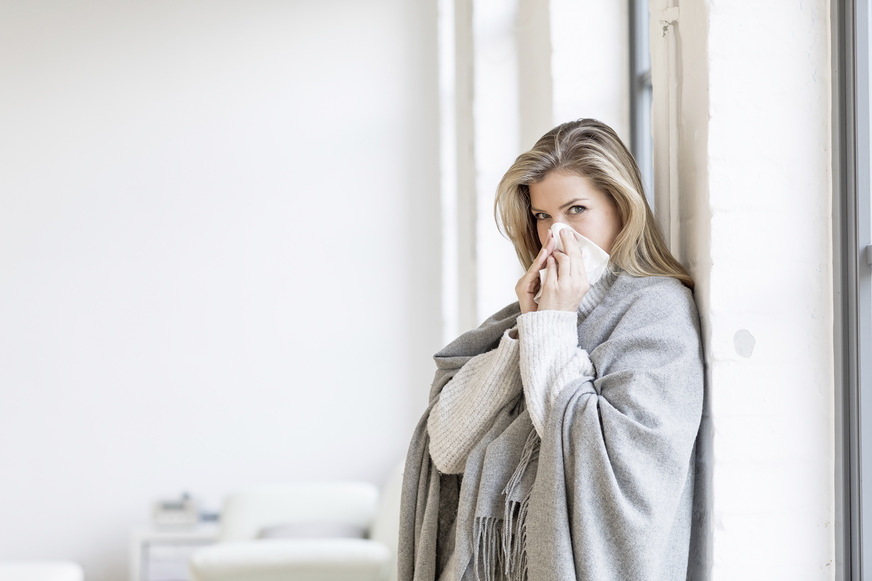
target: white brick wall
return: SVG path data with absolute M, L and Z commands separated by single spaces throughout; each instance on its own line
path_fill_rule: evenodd
M 834 573 L 833 405 L 830 126 L 830 67 L 829 4 L 823 0 L 800 2 L 785 0 L 756 4 L 723 2 L 682 6 L 677 28 L 680 104 L 679 144 L 682 253 L 694 273 L 703 322 L 709 378 L 707 417 L 711 448 L 702 463 L 708 467 L 710 555 L 698 555 L 697 569 L 702 579 L 709 565 L 712 580 L 759 579 L 833 579 Z M 664 132 L 655 135 L 655 147 L 663 147 Z M 662 99 L 654 113 L 663 122 Z M 655 76 L 655 87 L 668 83 L 666 78 Z M 655 52 L 665 39 L 653 38 Z

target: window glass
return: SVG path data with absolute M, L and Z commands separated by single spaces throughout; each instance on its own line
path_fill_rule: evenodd
M 653 96 L 649 36 L 649 26 L 650 14 L 647 0 L 632 0 L 630 6 L 631 76 L 630 84 L 631 96 L 632 151 L 640 170 L 649 204 L 654 208 L 652 186 L 653 188 L 653 146 L 651 126 L 651 113 Z

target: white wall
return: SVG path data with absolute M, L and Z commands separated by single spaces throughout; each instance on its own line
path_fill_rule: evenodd
M 694 555 L 696 578 L 718 580 L 750 579 L 783 580 L 834 579 L 833 364 L 830 65 L 829 4 L 826 0 L 799 3 L 785 0 L 754 5 L 752 18 L 745 3 L 681 3 L 677 24 L 665 36 L 653 35 L 654 87 L 673 86 L 679 91 L 678 135 L 680 250 L 697 282 L 696 298 L 701 310 L 708 368 L 708 388 L 702 461 L 709 513 L 702 516 L 709 531 L 701 554 Z M 677 40 L 677 83 L 669 85 L 664 48 L 670 34 Z M 668 1 L 652 2 L 653 29 L 660 32 L 660 10 Z M 665 100 L 655 93 L 655 117 L 663 121 Z M 655 134 L 655 148 L 665 148 L 665 131 Z M 668 171 L 662 158 L 655 172 Z
M 403 454 L 424 402 L 432 370 L 430 356 L 440 343 L 436 25 L 435 2 L 410 3 L 399 0 L 334 1 L 146 2 L 7 0 L 0 2 L 0 474 L 0 559 L 67 558 L 83 562 L 89 581 L 124 578 L 129 529 L 146 521 L 154 498 L 188 490 L 215 505 L 227 491 L 252 483 L 312 478 L 359 478 L 379 482 Z

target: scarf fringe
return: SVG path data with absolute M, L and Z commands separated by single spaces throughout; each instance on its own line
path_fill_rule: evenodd
M 490 517 L 478 517 L 474 520 L 476 524 L 475 541 L 473 551 L 473 558 L 476 581 L 498 581 L 503 567 L 501 547 L 503 534 L 501 519 Z
M 502 536 L 502 559 L 505 564 L 505 577 L 510 581 L 527 581 L 527 553 L 526 549 L 527 535 L 526 522 L 529 504 L 529 495 L 521 502 L 510 502 L 512 508 L 507 508 L 507 512 L 511 511 L 512 521 L 503 521 L 508 523 L 506 529 L 509 533 Z
M 507 533 L 503 540 L 503 558 L 506 564 L 505 572 L 510 581 L 525 581 L 527 577 L 527 554 L 526 550 L 527 532 L 526 524 L 531 490 L 527 490 L 521 502 L 509 500 L 520 486 L 524 475 L 532 461 L 538 459 L 540 440 L 535 430 L 531 430 L 525 443 L 519 463 L 503 492 L 507 498 L 504 518 Z
M 539 450 L 539 437 L 533 429 L 525 443 L 519 463 L 503 492 L 506 497 L 504 519 L 492 517 L 476 517 L 475 522 L 473 557 L 476 581 L 496 581 L 503 579 L 510 581 L 527 581 L 527 529 L 526 525 L 531 490 L 528 490 L 521 501 L 509 500 L 521 485 L 524 474 L 532 461 L 538 458 Z
M 524 474 L 532 461 L 538 457 L 540 440 L 535 430 L 531 430 L 524 445 L 518 465 L 502 493 L 510 497 L 520 485 Z

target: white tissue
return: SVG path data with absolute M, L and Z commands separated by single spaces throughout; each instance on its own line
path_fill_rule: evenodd
M 556 244 L 556 250 L 564 251 L 562 239 L 560 235 L 560 231 L 565 228 L 569 228 L 575 235 L 581 251 L 583 263 L 587 277 L 591 286 L 599 280 L 607 267 L 609 256 L 606 252 L 590 240 L 574 231 L 570 226 L 562 223 L 556 223 L 551 226 L 551 231 Z M 540 279 L 540 284 L 544 284 L 544 277 L 547 269 L 543 269 L 539 271 Z M 538 303 L 542 291 L 541 288 L 534 298 L 534 301 Z

